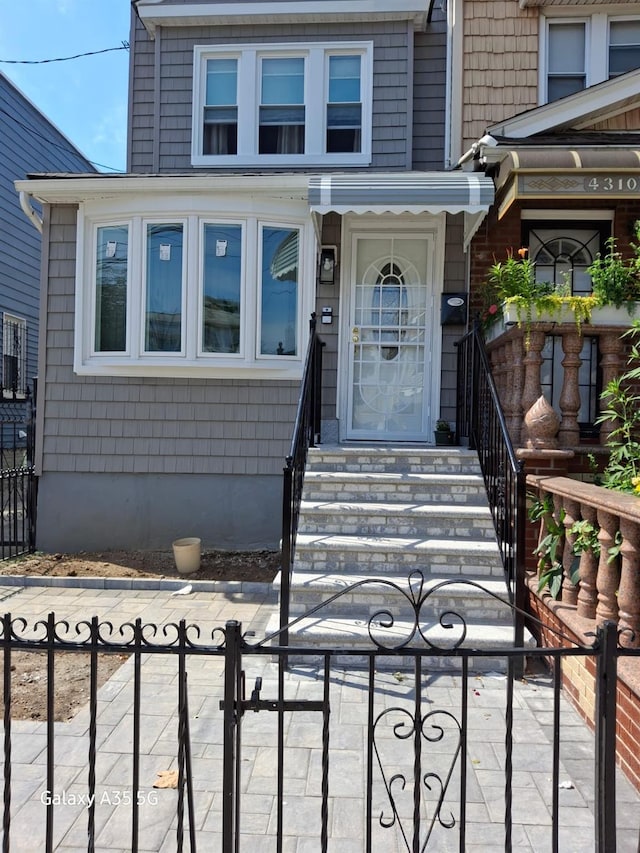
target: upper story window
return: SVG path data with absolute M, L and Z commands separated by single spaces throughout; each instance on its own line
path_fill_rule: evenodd
M 366 165 L 371 161 L 372 46 L 370 42 L 339 42 L 330 44 L 296 44 L 267 46 L 240 45 L 230 51 L 228 47 L 195 46 L 194 58 L 194 104 L 192 162 L 198 166 L 287 165 Z
M 542 102 L 551 102 L 572 94 L 610 78 L 640 67 L 640 18 L 615 18 L 599 12 L 585 18 L 546 18 L 545 41 L 542 53 L 541 76 L 543 93 Z

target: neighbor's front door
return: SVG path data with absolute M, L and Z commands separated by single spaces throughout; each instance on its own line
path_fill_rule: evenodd
M 353 439 L 417 441 L 428 440 L 427 427 L 431 391 L 428 368 L 433 344 L 432 289 L 427 281 L 433 242 L 431 237 L 378 236 L 354 236 L 351 269 L 347 422 L 346 437 Z

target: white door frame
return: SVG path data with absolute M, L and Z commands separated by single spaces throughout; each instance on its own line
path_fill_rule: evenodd
M 339 440 L 347 440 L 350 385 L 349 380 L 349 368 L 351 333 L 352 280 L 355 248 L 358 237 L 370 238 L 377 234 L 386 238 L 393 236 L 412 238 L 432 237 L 433 255 L 427 259 L 428 267 L 426 273 L 427 295 L 427 305 L 431 313 L 431 320 L 425 333 L 431 336 L 431 345 L 426 341 L 428 357 L 425 367 L 425 386 L 430 390 L 426 401 L 425 442 L 432 443 L 432 431 L 439 414 L 441 382 L 442 333 L 440 321 L 440 296 L 443 291 L 446 213 L 435 215 L 424 214 L 418 215 L 344 215 L 342 220 L 340 294 L 340 316 L 338 356 L 337 397 L 337 415 L 339 422 Z M 407 437 L 407 442 L 416 441 Z

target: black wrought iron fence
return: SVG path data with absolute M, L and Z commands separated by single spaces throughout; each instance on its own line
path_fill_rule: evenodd
M 614 685 L 621 655 L 640 656 L 640 651 L 620 647 L 615 624 L 601 626 L 591 646 L 569 642 L 566 648 L 481 648 L 470 642 L 464 615 L 445 611 L 433 620 L 430 605 L 456 581 L 446 581 L 429 588 L 420 572 L 413 572 L 405 584 L 387 583 L 402 606 L 374 615 L 369 622 L 370 644 L 367 648 L 281 646 L 277 634 L 259 640 L 245 634 L 235 619 L 206 633 L 182 621 L 160 627 L 135 621 L 118 627 L 95 618 L 72 624 L 49 617 L 32 625 L 7 613 L 2 620 L 4 748 L 3 853 L 22 849 L 20 830 L 49 853 L 67 830 L 58 825 L 63 794 L 69 778 L 63 752 L 70 739 L 53 719 L 57 658 L 88 652 L 91 661 L 87 717 L 76 728 L 87 757 L 85 768 L 76 749 L 74 790 L 82 793 L 87 807 L 79 810 L 88 852 L 115 843 L 100 836 L 109 820 L 120 827 L 118 848 L 152 849 L 151 832 L 164 824 L 164 849 L 196 851 L 196 846 L 231 853 L 250 848 L 258 833 L 278 853 L 296 836 L 311 839 L 319 853 L 335 848 L 336 836 L 352 839 L 364 853 L 393 849 L 422 853 L 486 843 L 510 851 L 523 842 L 514 833 L 532 821 L 515 778 L 533 759 L 549 820 L 543 826 L 547 849 L 559 853 L 566 807 L 574 827 L 577 800 L 561 801 L 577 745 L 572 733 L 567 740 L 561 696 L 563 668 L 594 658 L 595 728 L 589 761 L 591 782 L 577 770 L 576 786 L 591 785 L 592 811 L 583 802 L 581 836 L 596 853 L 613 853 L 617 849 L 615 748 L 616 709 Z M 29 822 L 16 827 L 22 802 L 15 803 L 12 752 L 16 739 L 34 736 L 13 720 L 14 661 L 19 653 L 40 653 L 46 657 L 46 742 L 40 790 L 33 791 Z M 119 711 L 108 718 L 120 720 L 116 752 L 129 760 L 129 782 L 120 784 L 118 814 L 113 814 L 112 792 L 100 758 L 107 748 L 100 710 L 110 698 Z M 177 793 L 160 804 L 143 775 L 142 762 L 155 752 L 177 754 Z M 129 692 L 97 688 L 101 655 L 126 655 Z M 482 779 L 477 767 L 501 794 L 499 811 L 486 826 L 471 814 Z M 534 705 L 527 708 L 514 672 L 526 657 Z M 176 724 L 158 740 L 151 721 L 162 701 Z M 542 688 L 551 694 L 544 712 L 544 735 L 534 736 L 535 748 L 523 735 L 542 711 Z M 258 791 L 264 821 L 248 820 L 246 807 Z M 395 618 L 403 608 L 414 614 L 399 637 Z M 478 699 L 483 678 L 494 684 L 484 701 Z M 340 595 L 356 595 L 369 580 L 343 589 Z M 433 629 L 439 625 L 449 639 L 434 640 Z M 590 746 L 582 738 L 579 753 L 586 758 Z M 309 614 L 320 620 L 323 604 Z M 539 673 L 550 661 L 551 676 Z M 502 675 L 495 672 L 496 659 L 502 662 Z M 189 695 L 199 700 L 190 712 Z M 638 827 L 630 826 L 624 844 Z
M 285 460 L 283 486 L 282 538 L 282 563 L 280 597 L 280 626 L 283 630 L 282 641 L 286 645 L 288 635 L 286 629 L 289 618 L 290 590 L 290 581 L 293 564 L 303 482 L 308 449 L 320 441 L 322 356 L 323 344 L 316 332 L 316 316 L 314 312 L 310 321 L 310 335 L 297 411 L 289 454 Z
M 526 483 L 523 463 L 517 459 L 510 437 L 478 323 L 457 344 L 457 436 L 468 440 L 469 446 L 477 451 L 496 532 L 499 549 L 514 603 L 520 613 L 523 609 L 525 592 L 524 579 L 526 503 Z M 523 637 L 523 620 L 518 618 L 516 624 L 516 644 L 521 646 Z
M 24 404 L 25 416 L 21 419 L 0 419 L 0 559 L 6 560 L 35 550 L 36 533 L 37 482 L 34 465 L 35 435 L 35 407 L 32 395 L 27 395 Z

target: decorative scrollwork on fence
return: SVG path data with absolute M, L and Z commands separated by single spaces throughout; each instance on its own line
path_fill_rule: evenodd
M 0 622 L 0 643 L 10 643 L 15 651 L 21 646 L 32 649 L 67 648 L 82 651 L 90 651 L 131 653 L 137 651 L 192 652 L 223 653 L 227 634 L 224 627 L 216 626 L 206 633 L 197 625 L 184 622 L 162 624 L 144 623 L 139 619 L 116 626 L 111 621 L 99 621 L 97 617 L 72 623 L 67 620 L 56 620 L 54 614 L 30 624 L 22 617 L 13 617 L 7 612 Z
M 426 850 L 436 823 L 445 829 L 452 829 L 457 825 L 453 811 L 446 814 L 445 801 L 462 748 L 462 726 L 452 713 L 442 710 L 433 710 L 420 717 L 401 707 L 385 709 L 375 720 L 373 731 L 373 747 L 389 805 L 379 813 L 379 824 L 384 829 L 399 828 L 407 851 L 415 850 L 416 835 L 424 834 L 419 839 L 419 850 Z M 412 741 L 405 764 L 411 769 L 397 771 L 390 776 L 388 766 L 392 761 L 385 761 L 384 744 L 389 746 L 396 741 Z M 397 747 L 393 749 L 393 765 L 398 766 L 399 754 Z M 438 751 L 429 751 L 424 748 L 426 744 L 439 744 Z M 409 830 L 406 814 L 414 815 Z M 432 767 L 425 770 L 426 761 L 431 761 Z M 393 740 L 389 735 L 389 722 Z M 399 717 L 399 721 L 393 722 L 395 716 Z

